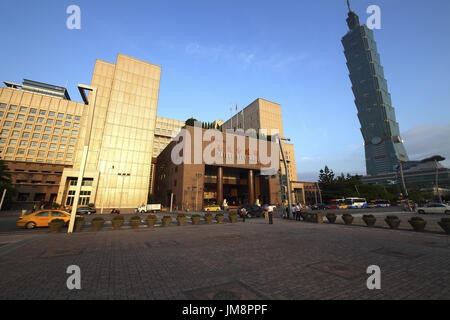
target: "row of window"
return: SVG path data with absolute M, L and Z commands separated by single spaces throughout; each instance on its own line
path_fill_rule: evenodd
M 73 126 L 75 128 L 79 128 L 80 124 L 76 122 L 65 121 L 61 120 L 45 119 L 41 117 L 36 118 L 35 116 L 26 116 L 21 114 L 7 113 L 5 118 L 8 119 L 14 120 L 21 121 L 25 120 L 25 116 L 27 122 L 32 122 L 37 121 L 35 122 L 40 123 L 49 125 L 62 126 L 69 127 Z M 2 117 L 6 114 L 2 111 L 0 111 L 0 117 Z
M 64 153 L 58 152 L 56 153 L 52 151 L 47 151 L 49 152 L 43 151 L 38 151 L 30 149 L 27 150 L 19 148 L 18 148 L 16 152 L 16 148 L 15 148 L 10 147 L 6 148 L 6 155 L 14 155 L 14 154 L 19 156 L 22 155 L 32 156 L 45 157 L 54 158 L 56 154 L 57 159 L 58 158 L 62 158 L 64 157 Z M 73 154 L 69 153 L 65 155 L 67 159 L 71 159 L 73 156 Z M 0 146 L 0 154 L 3 150 Z
M 26 124 L 24 127 L 23 124 L 19 122 L 14 123 L 14 127 L 12 122 L 8 121 L 4 121 L 3 126 L 3 127 L 8 128 L 15 127 L 13 128 L 16 129 L 21 129 L 23 128 L 27 130 L 32 130 L 32 125 Z M 58 134 L 62 132 L 62 134 L 67 135 L 77 136 L 79 131 L 75 130 L 63 129 L 55 128 L 52 133 L 58 133 Z M 34 131 L 42 131 L 42 126 L 40 125 L 35 125 L 34 127 Z M 44 127 L 44 132 L 48 132 L 48 133 L 52 132 L 52 128 L 50 127 Z M 1 131 L 4 132 L 4 130 Z M 3 132 L 2 135 L 4 135 Z
M 22 138 L 29 138 L 36 139 L 49 140 L 51 135 L 47 134 L 43 134 L 35 133 L 27 132 L 23 132 L 22 134 Z M 71 143 L 75 143 L 76 142 L 76 138 L 61 137 L 61 142 L 65 142 L 70 141 Z M 67 135 L 71 134 L 73 136 L 78 136 L 78 131 L 72 131 L 71 133 L 67 130 L 63 130 L 62 134 Z M 4 129 L 0 131 L 0 136 L 5 137 L 9 136 L 9 129 Z M 20 137 L 20 132 L 18 131 L 12 131 L 12 137 Z M 59 140 L 59 136 L 52 136 L 51 140 L 53 141 L 57 141 Z
M 36 159 L 26 158 L 26 159 L 18 157 L 12 157 L 6 156 L 2 159 L 8 161 L 18 161 L 22 162 L 39 163 L 56 164 L 60 165 L 63 164 L 68 165 L 72 165 L 72 162 L 68 161 L 65 162 L 57 160 L 52 160 L 48 159 L 44 161 L 43 159 Z M 0 148 L 0 153 L 2 152 L 2 148 Z
M 80 121 L 82 117 L 78 116 L 74 116 L 69 114 L 60 113 L 56 113 L 56 112 L 33 108 L 23 107 L 22 105 L 19 109 L 17 105 L 10 105 L 9 107 L 5 104 L 0 104 L 0 110 L 18 111 L 21 113 L 25 113 L 29 112 L 29 114 L 39 115 L 51 117 L 55 117 L 59 119 L 65 119 L 63 118 L 70 120 L 75 119 L 76 121 Z
M 50 149 L 66 150 L 66 149 L 70 151 L 74 151 L 75 147 L 72 145 L 60 144 L 58 148 L 58 145 L 53 143 L 49 144 L 45 142 L 41 142 L 39 145 L 39 148 L 44 149 L 45 149 L 49 146 Z M 23 140 L 18 143 L 18 140 L 12 139 L 10 139 L 8 145 L 13 146 L 19 145 L 21 147 L 27 147 L 34 148 L 38 147 L 38 142 L 34 141 L 29 141 Z M 6 139 L 0 138 L 0 144 L 6 144 Z

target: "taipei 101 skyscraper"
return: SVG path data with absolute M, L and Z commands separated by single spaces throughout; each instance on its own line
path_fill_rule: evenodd
M 380 58 L 372 30 L 365 25 L 360 25 L 358 14 L 351 10 L 348 0 L 347 1 L 349 9 L 347 23 L 349 30 L 342 40 L 354 96 L 361 128 L 361 132 L 364 140 L 367 175 L 371 176 L 395 172 L 395 167 L 402 161 L 409 161 L 400 134 L 399 126 L 396 120 L 395 111 L 392 106 L 391 99 Z

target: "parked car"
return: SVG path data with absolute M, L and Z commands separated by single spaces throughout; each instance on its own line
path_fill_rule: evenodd
M 222 210 L 220 206 L 216 205 L 208 205 L 206 206 L 205 206 L 204 210 L 205 212 L 212 211 L 220 211 Z
M 60 219 L 64 220 L 66 226 L 70 220 L 70 214 L 64 211 L 60 210 L 40 210 L 35 212 L 29 213 L 19 217 L 16 223 L 16 227 L 24 227 L 28 229 L 33 229 L 37 227 L 48 227 L 50 222 L 56 219 Z M 77 217 L 81 217 L 78 214 Z
M 427 213 L 434 214 L 441 214 L 445 213 L 446 214 L 450 214 L 450 207 L 449 205 L 439 204 L 430 204 L 430 205 L 423 207 L 419 207 L 416 211 L 420 214 L 429 214 Z
M 328 205 L 324 208 L 327 209 L 339 209 L 339 206 L 336 204 L 331 204 L 329 205 Z
M 97 211 L 93 208 L 86 206 L 81 206 L 77 208 L 77 214 L 84 215 L 89 215 L 97 213 L 95 212 Z
M 242 218 L 243 214 L 243 209 L 247 210 L 246 211 L 246 217 L 250 218 L 255 217 L 262 217 L 264 216 L 264 212 L 262 208 L 260 206 L 248 204 L 243 206 L 239 209 L 239 214 Z
M 314 210 L 323 210 L 325 209 L 325 205 L 321 203 L 317 203 L 319 204 L 313 205 L 312 204 L 311 209 Z

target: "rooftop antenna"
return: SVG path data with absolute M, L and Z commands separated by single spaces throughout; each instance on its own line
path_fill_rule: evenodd
M 351 9 L 349 0 L 347 0 L 347 4 L 350 12 L 353 11 Z

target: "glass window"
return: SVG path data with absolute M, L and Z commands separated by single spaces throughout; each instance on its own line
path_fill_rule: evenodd
M 34 156 L 36 152 L 33 150 L 28 150 L 28 155 L 30 156 Z
M 58 114 L 57 118 L 62 119 L 64 118 L 64 114 L 62 113 L 58 113 Z
M 59 128 L 55 128 L 53 132 L 56 133 L 60 133 L 61 132 Z
M 30 124 L 26 124 L 24 128 L 28 130 L 32 130 L 32 125 Z
M 37 147 L 38 143 L 36 141 L 32 141 L 31 143 L 30 141 L 30 147 Z
M 24 120 L 25 116 L 20 114 L 17 116 L 17 120 Z
M 34 216 L 44 217 L 48 217 L 49 216 L 49 212 L 42 212 L 37 214 Z
M 52 136 L 52 141 L 58 141 L 58 136 Z
M 57 158 L 63 158 L 63 153 L 57 153 Z
M 76 139 L 74 138 L 70 138 L 70 143 L 76 143 Z
M 49 115 L 50 117 L 54 117 L 55 116 L 55 112 L 51 112 L 50 110 Z
M 68 135 L 69 134 L 69 130 L 65 129 L 63 130 L 63 134 Z
M 67 137 L 61 137 L 61 142 L 67 142 Z
M 26 138 L 30 137 L 30 133 L 28 132 L 23 132 L 22 137 Z
M 61 120 L 57 120 L 55 124 L 57 125 L 55 126 L 61 126 L 62 125 L 62 121 Z
M 43 123 L 44 122 L 44 118 L 38 118 L 37 121 L 39 123 Z
M 17 106 L 11 105 L 9 109 L 9 110 L 16 111 L 17 110 Z
M 6 139 L 2 138 L 0 138 L 0 144 L 5 144 L 6 143 Z
M 40 135 L 36 133 L 35 134 L 34 133 L 32 137 L 34 138 L 32 139 L 39 139 Z
M 42 138 L 44 140 L 48 140 L 49 139 L 49 135 L 43 135 Z
M 40 157 L 44 157 L 45 156 L 45 152 L 43 151 L 38 151 L 38 156 Z
M 13 131 L 12 134 L 12 136 L 17 137 L 21 134 L 20 133 L 19 131 Z
M 12 123 L 13 122 L 7 121 L 5 121 L 4 124 L 5 127 L 11 127 Z
M 51 132 L 51 127 L 45 127 L 44 131 L 47 132 Z
M 22 124 L 20 123 L 15 123 L 15 126 L 14 127 L 19 129 L 22 128 Z
M 55 153 L 53 152 L 48 152 L 48 157 L 52 157 L 51 158 L 55 156 Z
M 73 116 L 71 115 L 67 115 L 66 118 L 67 119 L 71 120 L 72 118 L 73 120 Z
M 3 117 L 4 113 L 3 111 L 0 111 L 0 117 Z
M 66 145 L 60 145 L 59 148 L 59 150 L 65 150 L 66 149 Z
M 27 121 L 30 121 L 31 122 L 35 120 L 34 116 L 28 116 Z
M 76 130 L 72 131 L 71 135 L 72 133 L 72 136 L 77 136 L 78 135 L 78 131 L 74 131 Z
M 51 119 L 47 119 L 46 124 L 51 124 L 49 125 L 53 124 L 53 120 Z
M 69 151 L 73 151 L 74 150 L 74 146 L 69 145 L 68 148 Z
M 7 149 L 6 153 L 9 154 L 13 154 L 14 152 L 14 148 L 7 148 Z
M 81 119 L 81 117 L 80 116 L 76 116 L 75 119 L 76 121 L 80 121 Z
M 25 150 L 23 149 L 18 149 L 17 154 L 18 155 L 24 155 L 25 154 Z
M 27 108 L 25 107 L 20 107 L 20 112 L 22 113 L 26 113 L 27 112 Z
M 51 145 L 50 143 L 50 149 L 56 149 L 57 145 L 52 143 Z
M 40 110 L 40 113 L 38 114 L 42 115 L 46 115 L 46 111 L 44 110 Z
M 16 145 L 17 144 L 17 140 L 13 139 L 9 141 L 9 145 Z
M 74 123 L 73 126 L 74 128 L 78 128 L 81 126 L 77 123 Z
M 41 131 L 42 130 L 42 126 L 40 125 L 36 125 L 34 130 L 37 131 Z
M 7 136 L 9 134 L 9 130 L 4 129 L 1 131 L 1 135 L 3 136 Z
M 30 114 L 36 114 L 37 113 L 37 109 L 35 109 L 31 108 L 30 110 Z
M 66 157 L 67 158 L 71 159 L 73 156 L 72 154 L 67 154 Z
M 6 104 L 0 104 L 0 109 L 6 109 Z
M 44 142 L 40 144 L 40 148 L 46 148 L 47 147 L 47 143 L 44 143 Z
M 67 127 L 70 127 L 71 126 L 71 122 L 67 122 L 67 120 L 64 125 Z
M 21 141 L 20 144 L 20 146 L 22 146 L 26 147 L 28 144 L 28 142 L 26 141 Z

